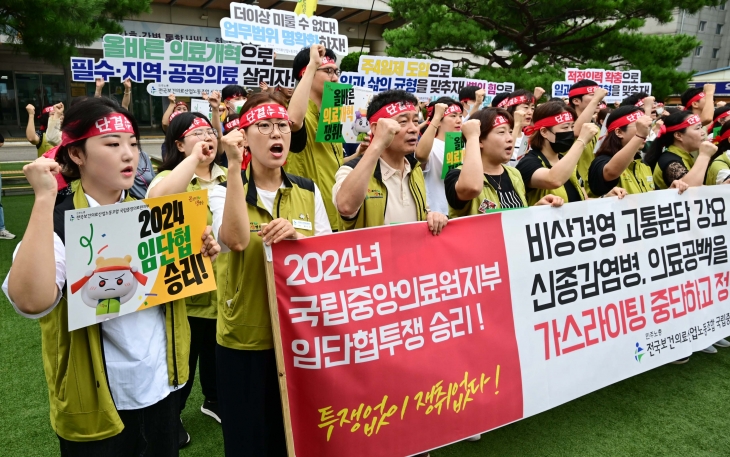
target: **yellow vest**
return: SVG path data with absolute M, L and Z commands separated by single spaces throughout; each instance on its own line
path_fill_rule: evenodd
M 675 145 L 671 145 L 661 154 L 670 153 L 677 155 L 682 161 L 687 170 L 691 170 L 691 169 L 695 162 L 695 158 L 689 153 Z M 663 172 L 657 163 L 653 171 L 653 176 L 655 187 L 660 190 L 666 189 L 669 187 L 664 180 Z
M 56 307 L 47 315 L 39 319 L 42 338 L 42 355 L 49 396 L 51 426 L 58 435 L 69 441 L 97 441 L 117 435 L 123 430 L 124 426 L 116 410 L 107 382 L 100 323 L 69 332 L 68 323 L 67 287 L 64 287 L 64 295 Z M 190 342 L 190 332 L 184 303 L 183 299 L 164 304 L 166 324 L 168 383 L 175 386 L 188 382 L 188 361 Z M 64 216 L 66 210 L 88 208 L 88 203 L 78 180 L 71 183 L 74 195 L 58 196 L 54 210 L 54 230 L 61 240 L 65 239 Z M 135 200 L 128 195 L 124 202 Z
M 644 193 L 655 190 L 652 172 L 651 168 L 642 162 L 640 157 L 631 162 L 627 168 L 620 176 L 617 186 L 625 189 L 628 194 L 635 194 Z
M 485 176 L 483 182 L 483 187 L 479 196 L 473 199 L 462 209 L 455 209 L 449 205 L 449 218 L 455 218 L 473 215 L 485 213 L 479 209 L 484 200 L 488 200 L 494 203 L 497 208 L 501 208 L 500 203 L 499 196 L 497 191 Z M 524 206 L 527 207 L 526 193 L 524 184 L 520 172 L 515 168 L 509 166 L 503 165 L 506 173 L 510 180 L 515 191 L 519 196 Z M 459 169 L 463 168 L 460 165 Z
M 577 164 L 577 171 L 579 176 L 582 180 L 585 190 L 588 195 L 592 195 L 590 191 L 588 180 L 588 174 L 590 166 L 595 156 L 595 148 L 600 135 L 599 131 L 584 148 Z M 565 200 L 566 204 L 568 201 L 566 198 Z
M 544 197 L 551 194 L 562 198 L 566 203 L 570 202 L 566 191 L 564 185 L 554 189 L 536 189 L 534 188 L 527 191 L 527 200 L 529 205 L 533 206 Z M 581 200 L 585 200 L 585 196 L 583 193 L 578 177 L 576 168 L 571 175 L 569 179 L 579 194 Z M 542 153 L 541 151 L 535 150 L 537 156 L 544 167 L 550 169 L 552 167 L 546 157 Z M 562 160 L 563 154 L 558 154 Z
M 709 166 L 706 174 L 705 185 L 713 185 L 717 184 L 717 177 L 720 171 L 730 169 L 730 159 L 728 156 L 728 152 L 724 152 L 717 157 Z

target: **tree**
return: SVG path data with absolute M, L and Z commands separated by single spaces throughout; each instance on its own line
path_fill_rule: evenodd
M 107 33 L 123 33 L 123 28 L 119 23 L 122 19 L 149 11 L 151 0 L 3 0 L 0 4 L 0 34 L 9 36 L 8 43 L 18 51 L 25 51 L 33 58 L 42 59 L 50 63 L 68 65 L 70 57 L 76 54 L 77 47 L 91 44 Z
M 341 61 L 339 66 L 341 71 L 352 72 L 357 72 L 359 64 L 359 59 L 361 55 L 367 55 L 367 52 L 351 52 L 344 57 Z
M 564 68 L 628 68 L 642 70 L 642 81 L 652 82 L 654 95 L 659 99 L 686 89 L 691 72 L 678 72 L 675 67 L 700 43 L 694 38 L 686 35 L 645 35 L 637 32 L 649 18 L 665 24 L 670 21 L 676 7 L 693 14 L 705 6 L 716 6 L 726 0 L 421 0 L 391 0 L 392 17 L 406 20 L 405 26 L 383 32 L 388 45 L 387 52 L 393 56 L 443 58 L 438 56 L 439 51 L 454 51 L 466 53 L 464 58 L 451 59 L 461 70 L 482 79 L 514 82 L 520 87 L 530 88 L 539 85 L 548 89 L 555 80 L 563 80 Z

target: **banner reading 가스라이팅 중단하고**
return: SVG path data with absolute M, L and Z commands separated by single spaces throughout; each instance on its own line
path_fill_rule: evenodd
M 702 187 L 679 195 L 673 190 L 569 204 L 561 208 L 539 207 L 452 220 L 438 238 L 431 235 L 423 222 L 362 230 L 274 245 L 273 252 L 278 328 L 276 341 L 289 415 L 290 442 L 297 456 L 376 456 L 409 455 L 436 448 L 549 409 L 598 389 L 688 355 L 730 334 L 730 291 L 726 233 L 729 209 L 721 187 Z
M 69 330 L 73 330 L 179 299 L 214 290 L 216 286 L 210 259 L 201 254 L 202 236 L 207 224 L 207 190 L 65 212 L 65 241 Z

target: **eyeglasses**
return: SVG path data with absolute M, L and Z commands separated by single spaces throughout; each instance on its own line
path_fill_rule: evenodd
M 336 69 L 329 67 L 331 68 L 321 68 L 316 71 L 321 71 L 327 73 L 327 75 L 331 77 L 333 74 L 339 77 L 341 73 L 342 72 L 338 69 Z
M 195 136 L 200 140 L 204 140 L 206 136 L 206 135 L 211 137 L 214 138 L 218 138 L 218 131 L 215 129 L 209 128 L 211 129 L 199 130 L 195 131 L 184 137 Z
M 264 135 L 270 135 L 274 129 L 274 125 L 277 126 L 280 133 L 285 134 L 291 133 L 291 129 L 289 121 L 281 121 L 274 124 L 274 123 L 267 121 L 262 121 L 255 124 L 259 132 Z

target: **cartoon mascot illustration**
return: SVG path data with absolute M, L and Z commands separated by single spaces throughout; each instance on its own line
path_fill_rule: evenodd
M 132 257 L 128 255 L 124 257 L 106 258 L 102 257 L 96 258 L 96 269 L 92 271 L 87 271 L 84 277 L 70 286 L 72 295 L 81 289 L 82 299 L 89 307 L 96 308 L 96 323 L 119 316 L 121 304 L 125 303 L 130 300 L 135 293 L 139 283 L 146 285 L 147 277 L 138 271 L 137 267 L 131 266 Z
M 361 109 L 355 112 L 356 119 L 352 125 L 352 131 L 356 136 L 358 142 L 362 141 L 367 138 L 370 127 L 369 123 L 366 117 L 366 111 Z

